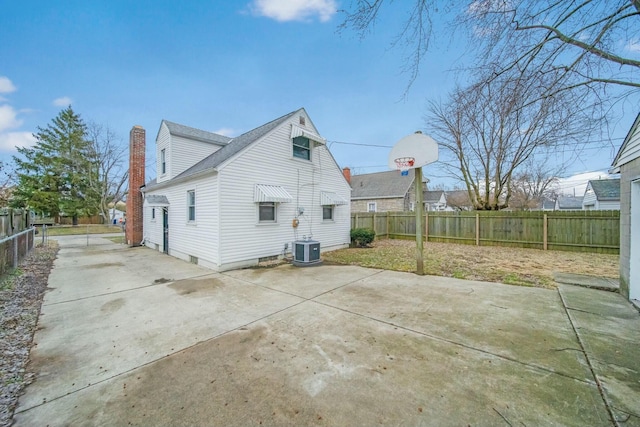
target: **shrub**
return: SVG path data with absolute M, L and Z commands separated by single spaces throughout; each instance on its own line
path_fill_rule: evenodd
M 371 229 L 365 228 L 356 228 L 352 229 L 350 233 L 352 246 L 357 247 L 368 247 L 373 241 L 375 237 L 375 231 Z

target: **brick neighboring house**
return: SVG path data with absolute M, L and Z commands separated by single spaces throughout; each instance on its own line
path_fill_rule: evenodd
M 403 176 L 397 171 L 393 171 L 356 175 L 350 176 L 350 182 L 352 190 L 351 197 L 351 212 L 377 212 L 400 211 L 408 211 L 413 210 L 415 203 L 414 169 L 410 169 L 407 176 Z M 349 170 L 344 170 L 346 176 Z

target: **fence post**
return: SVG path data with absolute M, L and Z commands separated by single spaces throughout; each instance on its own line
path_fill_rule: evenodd
M 476 236 L 476 246 L 479 246 L 480 242 L 480 222 L 479 215 L 477 212 L 475 220 L 476 224 L 475 228 Z
M 18 240 L 16 235 L 14 235 L 13 242 L 14 256 L 13 263 L 13 267 L 14 269 L 18 267 L 18 258 L 19 254 L 18 247 Z
M 547 251 L 548 247 L 548 218 L 547 214 L 543 214 L 543 250 Z
M 428 217 L 429 215 L 427 210 L 425 213 L 425 219 L 424 217 L 425 225 L 424 229 L 425 231 L 425 241 L 428 242 L 429 237 L 429 228 Z
M 389 238 L 390 236 L 390 213 L 388 210 L 386 213 L 386 237 Z
M 376 221 L 377 217 L 376 216 L 376 212 L 374 212 L 373 215 L 373 220 L 372 218 L 373 224 L 373 229 L 376 236 L 377 234 L 377 227 Z

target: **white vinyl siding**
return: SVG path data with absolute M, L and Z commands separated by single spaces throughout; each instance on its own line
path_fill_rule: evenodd
M 618 167 L 627 163 L 635 159 L 640 158 L 640 125 L 634 131 L 634 132 L 629 139 L 625 148 L 623 152 L 621 152 L 619 158 L 614 166 Z
M 346 200 L 350 200 L 350 188 L 337 165 L 325 146 L 312 142 L 312 161 L 304 162 L 291 158 L 292 143 L 290 123 L 299 123 L 297 114 L 289 122 L 282 125 L 235 157 L 222 167 L 218 176 L 221 190 L 220 245 L 222 249 L 220 256 L 222 266 L 253 259 L 281 254 L 285 244 L 307 235 L 320 242 L 323 249 L 349 244 L 350 208 L 348 204 L 334 207 L 334 221 L 323 221 L 320 197 L 321 190 L 334 192 Z M 279 203 L 277 210 L 277 226 L 263 227 L 256 220 L 256 209 L 254 199 L 254 188 L 256 184 L 282 186 L 293 198 L 292 203 Z M 305 209 L 296 230 L 290 225 L 295 216 L 297 206 Z M 306 117 L 307 128 L 312 132 L 318 133 L 311 125 L 311 121 Z M 259 165 L 259 167 L 247 167 L 247 165 Z
M 213 144 L 177 136 L 173 136 L 171 141 L 172 147 L 172 153 L 181 153 L 178 155 L 174 155 L 171 162 L 172 166 L 171 173 L 172 177 L 178 176 L 178 175 L 216 151 L 223 147 L 219 145 Z
M 157 164 L 156 165 L 157 182 L 160 183 L 170 179 L 171 158 L 170 139 L 170 135 L 168 129 L 164 123 L 162 123 L 156 141 Z M 166 173 L 162 174 L 162 162 L 161 153 L 163 150 L 165 154 L 165 167 Z
M 168 210 L 169 214 L 169 254 L 189 262 L 191 256 L 198 257 L 198 264 L 211 268 L 216 269 L 218 265 L 218 240 L 219 236 L 218 225 L 219 220 L 218 201 L 218 187 L 216 174 L 145 193 L 147 195 L 161 195 L 166 196 L 169 202 Z M 148 242 L 147 246 L 153 247 L 157 244 L 162 251 L 163 239 L 163 232 L 162 207 L 156 207 L 157 221 L 150 222 L 151 207 L 145 207 L 145 236 Z M 196 188 L 197 216 L 197 227 L 187 224 L 187 202 L 186 191 Z

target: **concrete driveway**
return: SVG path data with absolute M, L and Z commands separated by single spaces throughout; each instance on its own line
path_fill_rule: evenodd
M 640 426 L 640 315 L 618 294 L 563 285 L 556 291 L 343 266 L 297 268 L 287 265 L 275 268 L 238 270 L 219 274 L 145 248 L 126 248 L 101 238 L 65 237 L 50 277 L 29 366 L 38 376 L 21 398 L 14 418 L 17 426 L 113 425 L 220 426 L 275 425 L 368 426 L 377 425 L 490 426 Z

